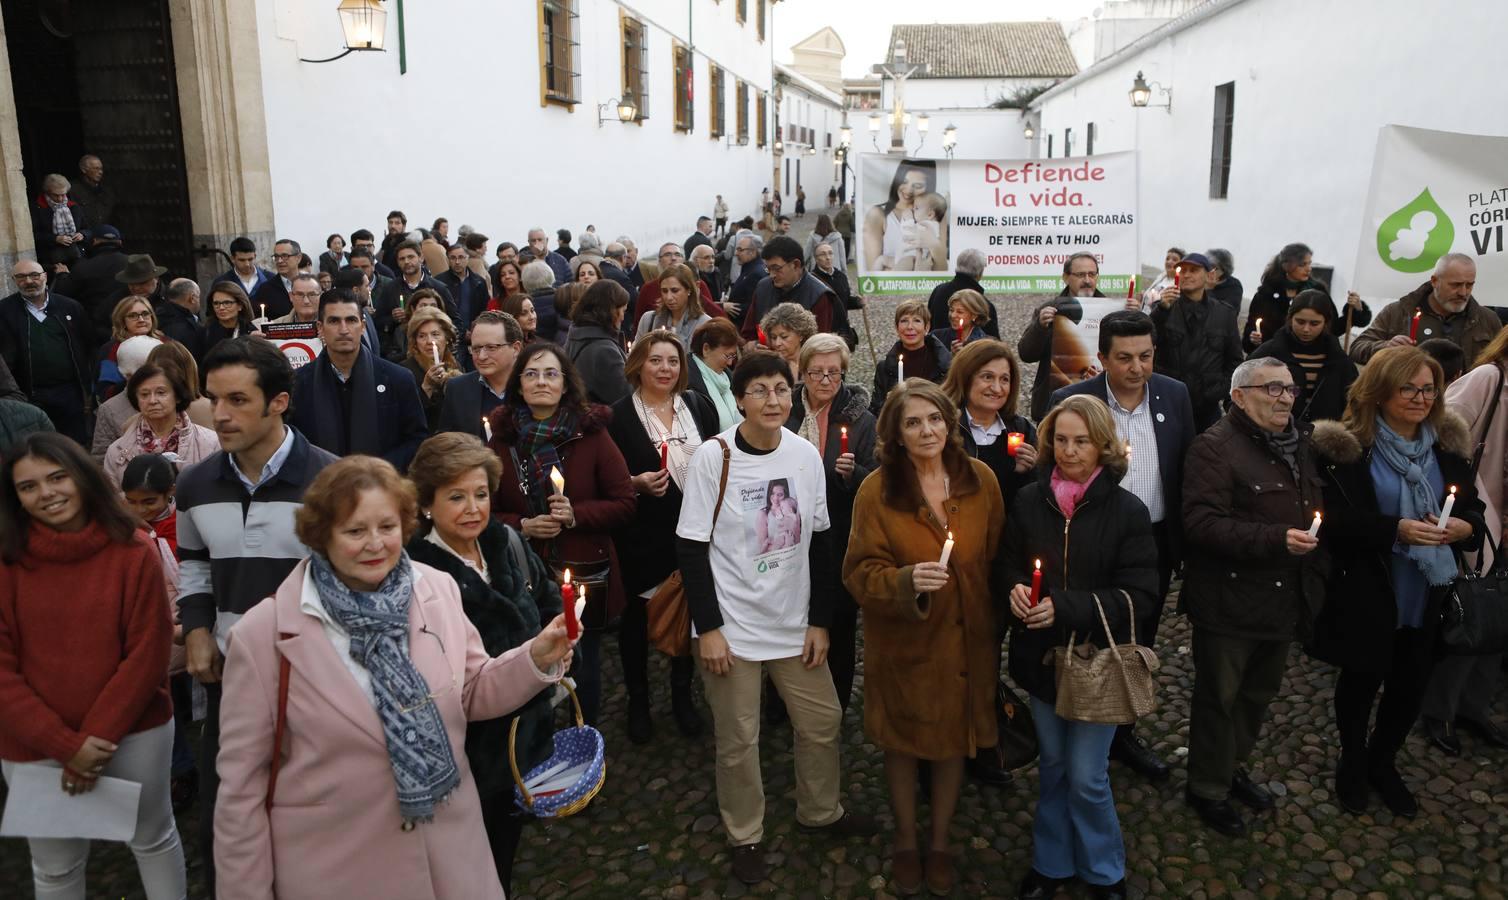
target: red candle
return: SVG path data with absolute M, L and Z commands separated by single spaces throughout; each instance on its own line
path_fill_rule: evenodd
M 1409 336 L 1411 341 L 1417 341 L 1417 335 L 1420 319 L 1422 314 L 1422 310 L 1415 312 L 1411 320 Z
M 849 453 L 849 438 L 846 426 L 841 426 L 840 431 L 840 455 Z
M 576 606 L 575 587 L 571 582 L 571 575 L 570 570 L 566 568 L 561 586 L 561 597 L 568 635 L 571 640 L 576 640 L 580 632 L 580 625 L 576 613 Z
M 1041 581 L 1042 577 L 1041 568 L 1041 562 L 1038 558 L 1035 562 L 1035 566 L 1032 578 L 1030 605 L 1033 608 L 1038 605 L 1041 593 Z
M 1132 299 L 1135 295 L 1135 290 L 1136 276 L 1133 274 L 1130 278 L 1128 285 L 1127 299 Z
M 758 342 L 761 346 L 768 346 L 768 338 L 762 327 L 756 325 L 756 330 Z
M 1181 289 L 1181 266 L 1179 267 L 1175 267 L 1174 278 L 1174 285 L 1175 289 Z
M 965 324 L 963 318 L 960 318 L 957 323 L 957 335 L 959 343 L 965 341 Z
M 660 447 L 660 462 L 661 470 L 665 470 L 668 469 L 668 441 L 664 441 Z
M 1025 437 L 1024 433 L 1011 432 L 1007 434 L 1007 447 L 1008 455 L 1012 457 L 1016 456 L 1020 447 L 1024 443 Z

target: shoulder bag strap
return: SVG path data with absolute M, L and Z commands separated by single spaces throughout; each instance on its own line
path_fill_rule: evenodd
M 510 526 L 504 525 L 508 538 L 509 551 L 515 565 L 522 574 L 528 592 L 532 595 L 534 587 L 530 579 L 531 573 L 522 538 L 519 532 Z
M 291 667 L 287 657 L 279 653 L 278 697 L 272 754 L 264 808 L 269 811 L 273 808 L 275 792 L 281 765 L 282 749 L 286 728 L 288 695 Z M 279 637 L 283 640 L 293 637 L 292 633 L 280 632 Z
M 720 437 L 713 438 L 722 449 L 722 460 L 719 489 L 714 509 L 712 524 L 713 530 L 715 528 L 725 495 L 729 474 L 731 455 L 731 450 L 726 441 Z
M 1498 374 L 1496 386 L 1489 404 L 1486 420 L 1482 430 L 1482 436 L 1474 451 L 1470 471 L 1471 479 L 1475 480 L 1485 448 L 1485 444 L 1490 433 L 1500 401 L 1505 379 L 1508 375 L 1505 371 L 1501 363 L 1495 365 Z

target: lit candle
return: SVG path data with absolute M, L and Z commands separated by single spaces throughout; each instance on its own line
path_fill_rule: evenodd
M 1127 299 L 1132 299 L 1135 295 L 1136 276 L 1133 274 L 1130 278 L 1128 284 Z
M 552 467 L 550 479 L 555 489 L 555 493 L 562 496 L 564 491 L 565 480 L 558 467 Z
M 1129 464 L 1132 458 L 1133 448 L 1131 442 L 1126 442 L 1125 447 L 1125 452 L 1127 463 Z
M 849 453 L 849 438 L 846 426 L 841 426 L 840 431 L 840 455 Z
M 903 384 L 905 379 L 904 372 L 904 354 L 898 354 L 897 367 L 897 384 Z
M 265 302 L 260 305 L 261 314 L 261 318 L 265 321 L 266 317 L 265 306 Z
M 939 560 L 940 565 L 946 567 L 954 547 L 954 542 L 951 530 L 947 534 L 947 538 L 944 543 L 941 556 Z
M 1307 533 L 1310 538 L 1316 538 L 1322 522 L 1322 517 L 1320 512 L 1316 510 L 1312 524 Z
M 576 606 L 575 586 L 571 582 L 571 571 L 567 568 L 564 573 L 561 589 L 562 606 L 565 617 L 567 630 L 569 639 L 574 640 L 578 637 L 580 629 Z
M 437 342 L 436 344 L 432 344 L 432 349 L 435 366 L 441 366 L 441 358 Z
M 1174 285 L 1175 289 L 1181 289 L 1181 267 L 1175 267 L 1174 278 Z
M 486 442 L 490 443 L 492 439 L 492 431 L 489 418 L 484 415 L 481 418 L 483 428 Z
M 768 346 L 768 339 L 766 334 L 762 327 L 756 325 L 756 332 L 759 345 L 764 346 Z
M 1013 432 L 1007 433 L 1007 451 L 1009 456 L 1015 457 L 1025 440 L 1025 433 Z
M 1036 559 L 1032 580 L 1030 599 L 1030 607 L 1037 607 L 1041 594 L 1041 581 L 1042 577 L 1041 568 L 1041 560 Z
M 961 316 L 956 324 L 958 340 L 961 344 L 965 339 L 965 321 Z
M 1456 486 L 1450 486 L 1448 495 L 1441 512 L 1438 522 L 1438 531 L 1445 532 L 1449 519 L 1456 497 Z
M 668 470 L 668 441 L 663 441 L 660 447 L 660 464 L 661 470 Z
M 1411 341 L 1417 341 L 1417 333 L 1422 312 L 1417 310 L 1412 317 L 1410 326 L 1409 337 Z
M 1260 335 L 1262 332 L 1262 318 L 1258 317 L 1255 322 L 1254 333 Z

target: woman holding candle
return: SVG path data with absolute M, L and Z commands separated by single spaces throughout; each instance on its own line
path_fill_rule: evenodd
M 879 469 L 859 487 L 852 511 L 853 532 L 843 565 L 843 580 L 864 612 L 866 658 L 865 733 L 885 751 L 885 770 L 896 827 L 892 859 L 893 877 L 901 893 L 916 893 L 924 879 L 933 894 L 946 895 L 956 881 L 948 831 L 964 776 L 965 758 L 995 745 L 997 730 L 994 710 L 998 657 L 991 571 L 1004 521 L 1004 506 L 993 474 L 984 463 L 969 458 L 958 435 L 957 412 L 940 387 L 914 379 L 898 387 L 884 403 L 877 425 Z M 930 761 L 931 824 L 925 855 L 919 842 L 915 792 L 921 760 Z M 940 562 L 946 541 L 952 543 L 946 565 Z
M 1325 463 L 1324 520 L 1319 537 L 1334 559 L 1326 602 L 1316 624 L 1312 654 L 1341 668 L 1335 690 L 1335 714 L 1341 745 L 1334 792 L 1342 808 L 1359 815 L 1368 807 L 1370 785 L 1395 815 L 1409 819 L 1418 813 L 1417 802 L 1396 768 L 1396 757 L 1418 716 L 1436 657 L 1435 648 L 1443 602 L 1459 570 L 1453 551 L 1478 551 L 1486 531 L 1483 505 L 1470 474 L 1471 438 L 1468 424 L 1439 401 L 1444 388 L 1440 364 L 1415 347 L 1390 347 L 1375 353 L 1350 391 L 1344 420 L 1317 422 L 1312 438 Z M 1451 486 L 1457 498 L 1443 532 L 1438 517 Z M 1375 724 L 1368 730 L 1374 703 L 1377 707 Z
M 1279 359 L 1288 366 L 1302 393 L 1294 405 L 1294 417 L 1303 422 L 1340 418 L 1344 411 L 1347 392 L 1357 377 L 1357 367 L 1345 353 L 1339 340 L 1329 330 L 1335 319 L 1335 307 L 1328 294 L 1320 290 L 1308 289 L 1299 293 L 1288 306 L 1286 324 L 1251 354 L 1248 359 L 1267 357 Z
M 898 304 L 894 316 L 894 326 L 898 339 L 885 358 L 876 367 L 874 378 L 874 392 L 870 404 L 871 411 L 878 416 L 890 390 L 908 378 L 921 378 L 940 385 L 946 377 L 952 357 L 947 344 L 930 332 L 931 315 L 926 301 L 908 300 Z
M 963 349 L 953 360 L 941 389 L 959 409 L 959 430 L 966 453 L 990 466 L 1002 491 L 1006 508 L 1010 509 L 1018 490 L 1035 479 L 1037 430 L 1027 418 L 1018 413 L 1021 365 L 1013 348 L 999 340 L 976 341 Z
M 950 349 L 951 353 L 956 355 L 965 345 L 987 337 L 986 333 L 981 326 L 989 320 L 990 305 L 980 292 L 965 288 L 953 294 L 948 301 L 948 321 L 945 326 L 934 329 L 931 334 Z
M 1259 286 L 1253 294 L 1243 332 L 1242 348 L 1250 353 L 1270 337 L 1256 328 L 1258 318 L 1266 323 L 1268 328 L 1275 329 L 1288 319 L 1290 303 L 1303 291 L 1317 290 L 1329 295 L 1328 285 L 1312 277 L 1312 251 L 1305 243 L 1292 243 L 1283 247 L 1264 269 Z M 1345 306 L 1339 315 L 1328 323 L 1329 332 L 1339 338 L 1346 334 L 1348 325 L 1345 315 L 1350 312 L 1350 326 L 1363 327 L 1371 322 L 1372 313 L 1356 292 L 1348 292 Z
M 1163 269 L 1159 275 L 1147 285 L 1140 297 L 1139 305 L 1133 307 L 1144 311 L 1148 311 L 1159 302 L 1165 288 L 1172 286 L 1177 275 L 1178 267 L 1185 255 L 1185 250 L 1178 247 L 1170 247 L 1165 253 Z
M 556 344 L 537 342 L 519 352 L 506 398 L 489 416 L 493 435 L 489 445 L 503 462 L 505 472 L 493 501 L 493 515 L 521 532 L 555 573 L 570 568 L 578 585 L 588 584 L 586 622 L 574 675 L 586 722 L 596 724 L 601 695 L 599 658 L 602 626 L 624 609 L 623 573 L 611 537 L 615 530 L 630 523 L 635 509 L 635 493 L 623 456 L 608 430 L 613 410 L 590 402 L 574 365 Z M 622 288 L 604 279 L 588 289 Z
M 487 655 L 501 655 L 539 635 L 542 624 L 561 615 L 561 593 L 541 559 L 509 527 L 491 517 L 491 501 L 503 472 L 499 459 L 472 434 L 446 433 L 429 438 L 420 446 L 410 470 L 420 510 L 419 528 L 406 547 L 411 559 L 449 575 L 459 587 L 462 611 L 476 628 Z M 513 859 L 527 816 L 516 809 L 506 746 L 514 719 L 520 723 L 516 743 L 519 769 L 525 773 L 548 758 L 553 750 L 549 692 L 542 692 L 513 713 L 498 718 L 468 723 L 465 742 L 466 756 L 477 786 L 482 818 L 500 881 L 509 892 Z
M 801 388 L 795 391 L 787 428 L 810 442 L 822 456 L 834 557 L 841 560 L 847 549 L 852 525 L 854 500 L 860 485 L 875 468 L 876 420 L 868 408 L 869 398 L 863 389 L 845 382 L 851 355 L 846 342 L 836 334 L 820 333 L 805 341 L 800 353 Z M 829 664 L 840 705 L 846 712 L 852 692 L 855 668 L 855 644 L 858 608 L 836 568 L 830 585 L 814 585 L 814 590 L 827 591 L 832 598 L 833 616 L 830 628 Z
M 449 378 L 461 374 L 461 369 L 452 352 L 457 337 L 455 328 L 448 315 L 438 308 L 415 308 L 405 325 L 406 340 L 408 351 L 402 363 L 420 387 L 427 422 L 432 431 L 437 428 L 444 396 L 445 385 Z
M 1007 519 L 1004 549 L 997 560 L 1001 584 L 1010 585 L 1010 612 L 1018 622 L 1011 632 L 1009 665 L 1013 679 L 1030 697 L 1040 748 L 1039 798 L 1033 827 L 1033 867 L 1019 889 L 1021 898 L 1048 898 L 1075 876 L 1088 884 L 1095 897 L 1124 897 L 1124 845 L 1108 777 L 1108 753 L 1117 726 L 1068 720 L 1055 712 L 1056 688 L 1052 651 L 1067 644 L 1070 635 L 1104 649 L 1108 644 L 1099 611 L 1102 607 L 1116 643 L 1129 642 L 1133 606 L 1149 608 L 1159 599 L 1158 555 L 1149 515 L 1143 503 L 1120 484 L 1129 463 L 1108 407 L 1097 396 L 1077 395 L 1065 399 L 1043 419 L 1039 438 L 1037 480 L 1021 489 Z M 1032 578 L 1039 560 L 1042 574 L 1036 604 L 1032 604 Z
M 256 333 L 255 315 L 248 295 L 241 285 L 231 281 L 215 282 L 209 289 L 208 306 L 210 314 L 204 325 L 204 351 L 206 355 L 221 341 Z
M 676 570 L 675 537 L 687 467 L 698 446 L 720 431 L 716 409 L 705 397 L 687 390 L 687 360 L 680 339 L 673 331 L 657 330 L 638 338 L 629 354 L 624 373 L 634 392 L 615 404 L 609 432 L 623 456 L 638 500 L 633 517 L 613 534 L 627 600 L 619 630 L 619 645 L 628 697 L 628 736 L 634 743 L 647 743 L 654 735 L 649 703 L 647 602 Z M 690 654 L 671 659 L 671 706 L 678 729 L 687 737 L 700 735 L 703 725 L 692 700 L 691 685 L 696 667 Z
M 418 525 L 415 491 L 385 460 L 353 455 L 327 466 L 307 489 L 294 523 L 299 540 L 312 550 L 271 596 L 238 622 L 225 665 L 218 765 L 221 780 L 215 825 L 217 883 L 220 898 L 364 896 L 503 898 L 496 870 L 474 864 L 488 853 L 476 783 L 463 747 L 469 721 L 491 720 L 521 708 L 561 677 L 572 651 L 560 616 L 537 635 L 494 658 L 467 615 L 456 582 L 448 574 L 412 560 L 403 547 Z

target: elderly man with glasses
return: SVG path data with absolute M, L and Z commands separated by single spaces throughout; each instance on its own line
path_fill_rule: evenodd
M 72 299 L 48 290 L 47 276 L 39 262 L 21 259 L 10 270 L 19 291 L 0 300 L 0 356 L 29 400 L 47 413 L 57 430 L 85 444 L 86 423 L 85 414 L 90 381 L 91 349 L 89 324 L 83 307 Z
M 1324 560 L 1318 546 L 1322 484 L 1311 438 L 1311 426 L 1294 418 L 1292 411 L 1299 390 L 1286 363 L 1264 356 L 1241 363 L 1231 376 L 1230 411 L 1191 444 L 1184 471 L 1183 528 L 1187 547 L 1182 601 L 1193 625 L 1194 688 L 1191 704 L 1187 800 L 1211 828 L 1229 836 L 1244 836 L 1247 824 L 1230 799 L 1262 812 L 1275 806 L 1272 794 L 1244 769 L 1268 706 L 1280 687 L 1292 641 L 1307 639 L 1324 596 Z

